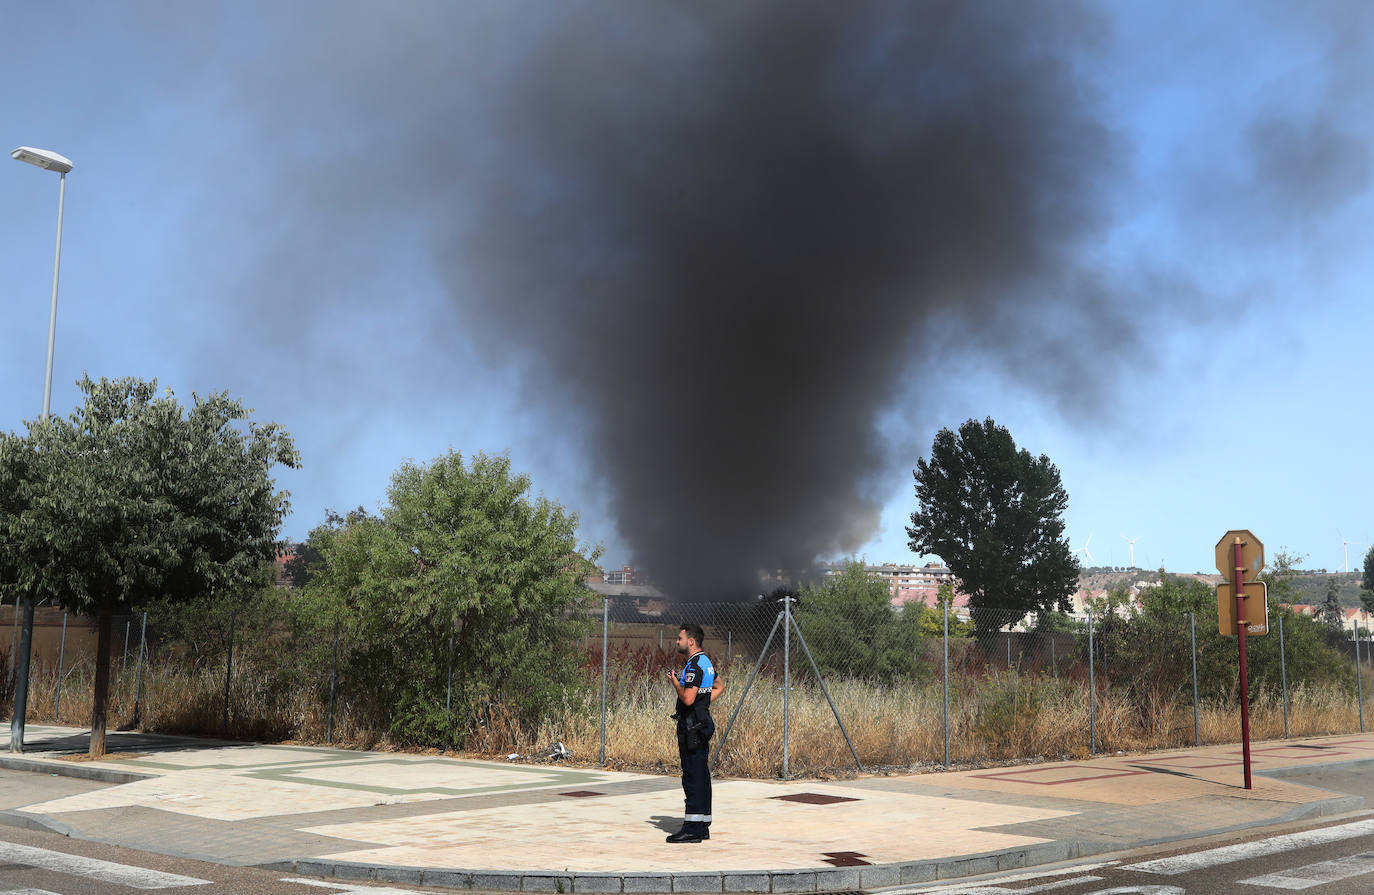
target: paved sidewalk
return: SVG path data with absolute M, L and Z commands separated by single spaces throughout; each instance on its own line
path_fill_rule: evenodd
M 843 781 L 716 781 L 712 840 L 698 845 L 668 845 L 663 836 L 678 827 L 683 799 L 677 779 L 555 764 L 529 765 L 463 760 L 446 756 L 356 752 L 132 734 L 111 734 L 109 749 L 137 756 L 99 762 L 61 761 L 61 754 L 84 752 L 84 731 L 30 725 L 24 757 L 0 753 L 0 765 L 41 772 L 32 785 L 0 789 L 0 822 L 56 829 L 78 837 L 223 863 L 271 866 L 307 874 L 475 889 L 568 892 L 833 892 L 954 878 L 1360 809 L 1364 801 L 1284 781 L 1283 770 L 1317 764 L 1374 761 L 1374 733 L 1254 744 L 1254 790 L 1244 791 L 1238 745 L 951 773 L 866 777 Z M 50 774 L 73 778 L 60 793 L 50 792 Z

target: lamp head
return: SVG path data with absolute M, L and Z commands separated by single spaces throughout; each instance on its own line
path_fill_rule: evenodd
M 73 167 L 73 163 L 62 155 L 49 151 L 26 146 L 22 146 L 11 151 L 12 158 L 48 170 L 53 170 L 63 174 L 70 172 Z

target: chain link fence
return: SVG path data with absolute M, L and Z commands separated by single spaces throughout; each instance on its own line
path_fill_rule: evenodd
M 291 594 L 281 591 L 268 604 L 182 619 L 183 630 L 159 615 L 116 616 L 111 623 L 110 726 L 127 728 L 364 747 L 419 745 L 505 757 L 539 758 L 558 742 L 580 760 L 617 768 L 671 771 L 677 762 L 668 676 L 682 666 L 675 644 L 680 623 L 692 622 L 706 630 L 705 648 L 726 686 L 712 712 L 718 725 L 713 758 L 719 773 L 760 778 L 902 768 L 975 765 L 1030 758 L 1054 759 L 1239 740 L 1236 640 L 1219 635 L 1215 615 L 1102 607 L 1081 617 L 919 605 L 859 608 L 769 600 L 694 604 L 606 598 L 588 606 L 570 651 L 577 667 L 555 702 L 533 719 L 494 701 L 482 705 L 475 728 L 458 729 L 459 700 L 476 698 L 455 655 L 483 647 L 438 624 L 419 648 L 433 654 L 432 675 L 405 691 L 421 695 L 407 710 L 423 721 L 400 729 L 383 680 L 393 669 L 371 658 L 368 633 L 290 611 Z M 1364 730 L 1370 633 L 1336 634 L 1316 620 L 1275 611 L 1269 636 L 1250 639 L 1249 663 L 1253 738 L 1261 739 Z M 89 725 L 94 676 L 95 622 L 40 606 L 34 642 L 28 724 Z M 10 714 L 17 623 L 11 606 L 0 607 L 0 642 L 1 704 Z

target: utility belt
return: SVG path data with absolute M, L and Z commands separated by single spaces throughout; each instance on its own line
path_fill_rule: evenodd
M 677 722 L 677 737 L 687 752 L 695 752 L 705 747 L 715 732 L 715 725 L 709 710 L 710 695 L 701 694 L 693 705 L 684 711 L 680 710 L 669 716 Z

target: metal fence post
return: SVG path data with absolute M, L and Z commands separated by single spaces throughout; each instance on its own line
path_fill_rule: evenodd
M 222 722 L 223 730 L 228 733 L 230 690 L 232 674 L 232 660 L 236 621 L 236 607 L 231 612 L 226 669 L 226 677 L 224 693 L 223 718 Z
M 951 763 L 950 747 L 950 704 L 949 687 L 950 683 L 949 664 L 949 604 L 945 603 L 943 609 L 943 711 L 944 733 L 944 763 L 947 768 Z
M 1193 708 L 1195 739 L 1195 746 L 1200 746 L 1199 698 L 1197 664 L 1197 655 L 1195 613 L 1190 613 L 1190 630 L 1193 700 Z
M 1286 672 L 1285 638 L 1284 633 L 1284 619 L 1281 613 L 1278 620 L 1281 681 L 1283 704 L 1284 738 L 1288 739 L 1290 735 L 1289 722 L 1289 696 Z
M 791 627 L 790 596 L 784 596 L 784 675 L 783 698 L 783 718 L 784 722 L 783 737 L 783 758 L 782 779 L 789 779 L 789 738 L 790 706 L 790 641 Z
M 121 682 L 127 671 L 127 655 L 129 647 L 129 641 L 131 626 L 131 619 L 126 622 L 126 632 L 124 642 L 123 652 L 121 656 L 121 673 L 120 671 Z
M 1355 664 L 1357 687 L 1357 700 L 1359 712 L 1359 727 L 1361 733 L 1365 732 L 1365 728 L 1363 707 L 1360 644 L 1360 630 L 1357 622 L 1354 627 L 1355 639 Z
M 59 719 L 60 715 L 61 692 L 63 680 L 63 670 L 65 650 L 65 639 L 67 627 L 68 613 L 64 612 L 59 653 L 59 660 L 57 668 L 57 676 L 55 700 L 53 719 L 55 724 Z
M 336 621 L 333 640 L 333 650 L 330 680 L 329 700 L 327 720 L 327 732 L 326 739 L 328 744 L 332 744 L 332 731 L 334 718 L 338 654 L 339 632 L 339 625 Z
M 144 662 L 146 635 L 147 612 L 145 611 L 142 616 L 139 649 L 136 664 L 136 687 L 134 708 L 132 724 L 136 726 L 140 723 L 141 716 L 142 667 Z
M 606 596 L 603 603 L 603 630 L 602 653 L 601 694 L 600 756 L 599 762 L 603 767 L 606 763 L 608 672 L 609 614 L 610 597 Z
M 1096 754 L 1095 713 L 1095 673 L 1094 622 L 1092 610 L 1088 609 L 1089 656 L 1090 720 L 1090 754 Z

